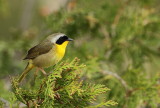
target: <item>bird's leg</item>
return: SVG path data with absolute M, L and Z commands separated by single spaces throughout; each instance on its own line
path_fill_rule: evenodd
M 44 75 L 46 76 L 48 74 L 44 71 L 45 70 L 39 67 L 38 68 L 43 74 Z

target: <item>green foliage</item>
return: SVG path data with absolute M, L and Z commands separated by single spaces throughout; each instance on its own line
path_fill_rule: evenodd
M 35 81 L 35 85 L 30 88 L 26 88 L 20 87 L 18 83 L 17 84 L 17 79 L 12 79 L 12 83 L 13 91 L 15 94 L 18 100 L 28 106 L 38 106 L 42 108 L 54 108 L 52 107 L 61 108 L 70 108 L 77 107 L 81 108 L 85 107 L 89 107 L 93 106 L 93 107 L 97 108 L 101 106 L 109 106 L 116 105 L 117 103 L 113 101 L 101 102 L 100 104 L 96 105 L 91 105 L 95 102 L 96 98 L 99 94 L 106 93 L 109 89 L 107 88 L 103 85 L 99 84 L 95 85 L 86 83 L 88 84 L 83 83 L 80 79 L 80 75 L 85 65 L 79 65 L 79 61 L 76 57 L 74 60 L 69 63 L 65 62 L 59 63 L 61 64 L 56 65 L 52 73 L 48 76 L 44 78 L 37 78 Z
M 53 14 L 46 19 L 49 28 L 55 32 L 59 31 L 66 32 L 69 36 L 73 36 L 77 40 L 72 48 L 77 50 L 70 50 L 69 56 L 71 56 L 74 54 L 81 58 L 88 64 L 86 69 L 84 72 L 85 81 L 105 84 L 111 88 L 113 88 L 107 97 L 108 98 L 116 99 L 119 103 L 117 107 L 125 107 L 134 108 L 140 106 L 156 107 L 160 102 L 160 96 L 154 94 L 158 94 L 159 88 L 159 71 L 159 66 L 160 64 L 159 59 L 160 55 L 159 48 L 160 35 L 159 37 L 160 26 L 160 22 L 159 15 L 157 10 L 159 10 L 156 6 L 156 1 L 147 0 L 147 2 L 135 0 L 136 1 L 128 1 L 126 2 L 121 0 L 118 2 L 114 0 L 113 2 L 107 1 L 102 0 L 101 2 L 97 1 L 87 0 L 89 1 L 80 1 L 77 3 L 77 7 L 70 12 L 63 10 L 57 12 L 57 14 Z M 97 4 L 92 6 L 91 4 Z M 149 8 L 145 7 L 149 6 Z
M 82 69 L 79 76 L 83 82 L 79 81 L 73 74 L 71 70 L 71 77 L 65 77 L 66 74 L 60 71 L 61 75 L 57 73 L 57 77 L 51 76 L 48 78 L 59 79 L 55 81 L 51 80 L 52 83 L 46 79 L 40 80 L 40 78 L 36 78 L 36 83 L 33 88 L 31 83 L 27 83 L 21 90 L 27 90 L 24 95 L 28 96 L 28 100 L 34 98 L 38 95 L 37 91 L 39 86 L 43 84 L 43 80 L 48 82 L 44 87 L 43 96 L 48 96 L 44 98 L 49 99 L 54 101 L 53 104 L 58 106 L 59 102 L 56 98 L 57 92 L 61 97 L 61 93 L 65 94 L 64 103 L 67 103 L 69 100 L 73 103 L 69 105 L 74 105 L 78 101 L 73 102 L 72 99 L 77 98 L 79 99 L 84 90 L 88 89 L 87 86 L 94 88 L 97 86 L 99 87 L 103 84 L 112 90 L 105 96 L 99 94 L 93 104 L 88 100 L 86 106 L 87 107 L 101 107 L 110 104 L 111 100 L 118 102 L 118 105 L 109 107 L 118 108 L 127 108 L 146 107 L 157 108 L 160 103 L 160 85 L 159 81 L 160 75 L 160 35 L 160 15 L 159 0 L 86 0 L 71 0 L 70 2 L 74 8 L 70 9 L 68 4 L 57 11 L 45 17 L 40 16 L 38 11 L 33 18 L 32 26 L 27 31 L 21 31 L 16 28 L 12 29 L 10 35 L 6 36 L 9 30 L 8 29 L 5 38 L 3 34 L 3 40 L 0 41 L 0 63 L 1 77 L 5 77 L 9 74 L 10 75 L 21 73 L 25 65 L 19 60 L 24 57 L 26 51 L 32 46 L 36 45 L 42 38 L 54 32 L 62 32 L 73 38 L 74 42 L 69 44 L 64 60 L 67 59 L 72 59 L 76 56 L 82 60 L 80 61 L 88 66 Z M 0 97 L 9 100 L 9 90 L 4 89 L 4 82 L 0 86 L 3 90 L 0 93 Z M 60 85 L 64 87 L 61 91 L 53 91 L 49 88 L 52 84 L 58 86 Z M 4 7 L 8 8 L 7 5 L 0 4 L 0 12 L 2 13 Z M 16 89 L 21 91 L 19 85 L 15 85 Z M 3 31 L 5 23 L 0 26 Z M 19 100 L 23 101 L 24 97 L 19 97 Z M 11 22 L 16 22 L 12 18 Z M 28 86 L 32 88 L 32 90 L 28 89 Z M 79 74 L 78 68 L 76 75 Z M 91 82 L 96 85 L 90 85 Z M 10 28 L 9 24 L 6 28 Z M 48 104 L 48 100 L 44 101 Z M 17 7 L 17 10 L 22 10 Z M 72 79 L 77 79 L 76 82 Z M 77 83 L 78 86 L 73 85 Z M 6 1 L 2 0 L 0 1 L 4 2 Z M 67 90 L 68 92 L 62 91 Z M 12 36 L 12 38 L 7 38 Z M 72 87 L 76 89 L 71 89 Z

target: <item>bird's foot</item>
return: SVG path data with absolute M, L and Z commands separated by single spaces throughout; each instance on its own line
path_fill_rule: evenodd
M 43 74 L 43 75 L 47 76 L 47 74 L 44 70 L 44 69 L 38 67 L 38 68 Z

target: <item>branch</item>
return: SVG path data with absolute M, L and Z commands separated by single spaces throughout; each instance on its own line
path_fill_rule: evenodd
M 107 75 L 105 74 L 110 75 L 114 77 L 119 80 L 124 87 L 127 91 L 131 89 L 126 82 L 126 81 L 121 78 L 117 73 L 106 70 L 100 71 L 103 73 L 101 74 Z

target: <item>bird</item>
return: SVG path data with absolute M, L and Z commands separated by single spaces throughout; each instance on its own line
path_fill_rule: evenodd
M 43 74 L 47 74 L 46 73 L 43 68 L 46 68 L 52 66 L 56 64 L 64 57 L 67 45 L 68 45 L 69 41 L 73 41 L 74 40 L 68 37 L 68 36 L 63 33 L 56 33 L 49 35 L 49 36 L 37 45 L 31 48 L 28 52 L 26 56 L 23 60 L 28 60 L 28 63 L 22 74 L 20 76 L 18 80 L 19 83 L 23 80 L 30 70 L 36 67 L 38 71 L 39 70 L 42 71 Z

